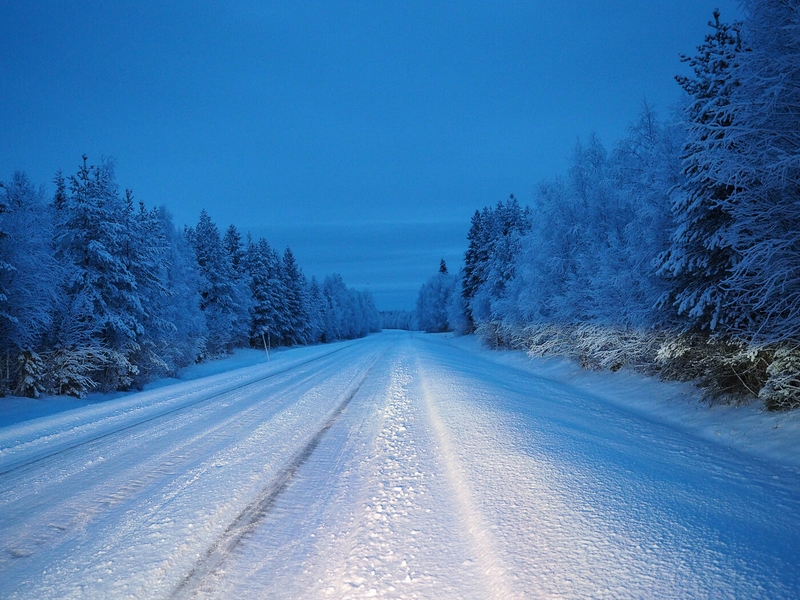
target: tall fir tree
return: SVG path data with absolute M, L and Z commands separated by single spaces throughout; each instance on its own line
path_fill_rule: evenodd
M 237 277 L 241 274 L 243 269 L 242 262 L 244 255 L 244 248 L 241 236 L 235 225 L 231 224 L 226 230 L 223 239 L 223 245 L 227 253 L 234 271 Z
M 287 245 L 282 258 L 282 267 L 281 271 L 287 321 L 284 336 L 284 344 L 293 345 L 305 342 L 305 333 L 308 326 L 308 318 L 307 311 L 304 301 L 303 290 L 305 286 L 305 279 L 302 272 L 297 264 L 291 249 Z
M 201 358 L 206 347 L 207 333 L 205 318 L 200 306 L 201 300 L 200 294 L 201 278 L 193 249 L 187 240 L 184 233 L 175 227 L 171 214 L 163 206 L 154 210 L 152 216 L 164 241 L 163 254 L 160 258 L 159 264 L 165 295 L 158 295 L 156 299 L 158 304 L 152 308 L 160 316 L 160 320 L 164 327 L 160 331 L 157 339 L 158 355 L 165 361 L 169 374 L 175 374 L 178 369 L 193 363 Z
M 69 178 L 69 193 L 62 199 L 58 188 L 54 204 L 56 208 L 56 255 L 65 267 L 64 293 L 69 300 L 60 315 L 59 344 L 61 352 L 70 353 L 81 347 L 87 352 L 83 362 L 85 372 L 79 378 L 82 382 L 86 376 L 104 389 L 124 389 L 133 382 L 139 368 L 130 359 L 139 350 L 138 337 L 143 331 L 144 310 L 134 273 L 134 259 L 128 251 L 137 244 L 135 233 L 126 227 L 126 205 L 118 193 L 113 162 L 104 160 L 98 167 L 89 164 L 85 155 L 77 173 Z M 76 394 L 88 392 L 82 385 L 73 386 L 66 384 Z
M 244 269 L 247 274 L 253 303 L 249 328 L 249 335 L 252 345 L 257 346 L 261 344 L 263 340 L 269 337 L 271 345 L 279 343 L 281 339 L 283 324 L 281 311 L 283 302 L 280 296 L 280 289 L 276 282 L 278 270 L 277 256 L 267 242 L 261 237 L 256 243 L 248 236 L 244 252 L 243 263 Z
M 468 247 L 465 253 L 462 275 L 462 288 L 461 293 L 464 300 L 465 309 L 468 323 L 472 326 L 473 318 L 471 304 L 480 287 L 486 280 L 486 267 L 489 256 L 489 238 L 488 209 L 484 208 L 483 213 L 476 210 L 471 219 L 471 225 L 467 236 Z
M 36 397 L 46 389 L 48 377 L 45 361 L 46 339 L 52 327 L 54 312 L 58 297 L 59 267 L 55 260 L 52 242 L 52 216 L 48 208 L 43 187 L 36 189 L 24 173 L 17 172 L 8 183 L 0 184 L 0 205 L 5 209 L 0 214 L 0 275 L 0 353 L 3 374 L 0 392 Z
M 501 201 L 494 207 L 486 207 L 480 212 L 474 214 L 468 237 L 469 246 L 465 254 L 465 262 L 462 281 L 462 295 L 464 299 L 469 322 L 475 324 L 492 318 L 492 303 L 503 298 L 507 283 L 514 277 L 515 257 L 519 248 L 519 238 L 531 229 L 529 207 L 522 208 L 512 194 L 505 202 Z
M 200 307 L 205 316 L 207 333 L 206 352 L 211 356 L 227 352 L 246 339 L 246 335 L 250 300 L 239 285 L 231 260 L 224 246 L 219 230 L 206 211 L 202 209 L 196 228 L 186 228 L 186 236 L 194 251 L 201 279 L 200 294 L 201 298 Z
M 721 178 L 715 154 L 720 147 L 725 145 L 731 123 L 729 107 L 732 94 L 739 84 L 737 70 L 743 54 L 740 23 L 730 25 L 720 22 L 720 11 L 714 11 L 714 20 L 708 24 L 712 29 L 694 57 L 683 57 L 693 70 L 693 76 L 680 76 L 676 79 L 689 97 L 684 113 L 688 139 L 683 154 L 685 182 L 674 191 L 673 210 L 676 226 L 669 249 L 660 256 L 660 272 L 669 280 L 671 289 L 662 297 L 661 306 L 673 306 L 687 321 L 687 329 L 715 331 L 720 325 L 731 326 L 738 316 L 729 310 L 730 304 L 723 283 L 740 258 L 734 246 L 731 230 L 733 219 L 726 202 L 735 189 Z

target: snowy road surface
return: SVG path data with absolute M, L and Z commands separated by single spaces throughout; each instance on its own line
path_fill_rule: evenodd
M 800 479 L 795 469 L 745 455 L 629 412 L 569 384 L 549 380 L 451 344 L 441 337 L 388 332 L 358 341 L 282 352 L 270 363 L 164 387 L 0 428 L 0 598 L 351 598 L 374 597 L 401 598 L 800 598 Z

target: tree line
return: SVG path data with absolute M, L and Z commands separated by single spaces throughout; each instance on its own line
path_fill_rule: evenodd
M 457 282 L 438 273 L 421 288 L 416 318 L 424 329 L 476 331 L 493 344 L 525 348 L 533 355 L 564 355 L 578 358 L 586 367 L 616 369 L 627 366 L 673 378 L 702 381 L 710 398 L 758 396 L 772 410 L 800 405 L 800 67 L 800 11 L 795 3 L 778 0 L 747 0 L 744 22 L 725 24 L 715 10 L 709 33 L 694 55 L 682 57 L 692 72 L 676 79 L 686 94 L 676 114 L 662 121 L 646 103 L 625 137 L 608 150 L 594 135 L 574 148 L 567 173 L 538 185 L 530 207 L 521 207 L 514 197 L 473 214 L 464 263 Z
M 0 188 L 0 393 L 36 397 L 42 393 L 83 396 L 90 391 L 125 390 L 175 372 L 183 366 L 226 353 L 238 346 L 313 344 L 363 336 L 380 328 L 380 319 L 370 295 L 347 287 L 339 275 L 307 281 L 288 246 L 281 255 L 263 239 L 243 238 L 233 224 L 223 234 L 204 210 L 195 226 L 178 229 L 166 207 L 149 209 L 128 190 L 120 194 L 111 160 L 94 166 L 85 157 L 74 175 L 56 174 L 53 198 L 19 171 Z

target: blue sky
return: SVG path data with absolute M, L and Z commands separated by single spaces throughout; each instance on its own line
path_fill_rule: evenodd
M 57 168 L 73 173 L 82 155 L 115 157 L 119 183 L 149 205 L 167 204 L 179 223 L 194 223 L 204 207 L 223 230 L 230 222 L 279 246 L 291 245 L 307 275 L 339 271 L 350 285 L 370 288 L 380 309 L 411 307 L 420 284 L 438 268 L 440 256 L 456 268 L 473 211 L 514 194 L 527 203 L 538 181 L 562 172 L 576 139 L 595 133 L 609 146 L 624 133 L 646 99 L 665 115 L 680 96 L 672 75 L 685 70 L 678 53 L 691 53 L 704 37 L 713 8 L 720 7 L 726 21 L 740 16 L 735 2 L 582 0 L 509 2 L 227 2 L 195 1 L 81 2 L 4 0 L 0 5 L 3 34 L 0 44 L 0 179 L 20 169 L 48 186 Z

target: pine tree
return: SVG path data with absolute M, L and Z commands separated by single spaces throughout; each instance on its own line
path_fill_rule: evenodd
M 24 173 L 17 172 L 7 184 L 0 184 L 0 294 L 0 354 L 3 364 L 3 375 L 0 393 L 11 391 L 18 394 L 36 396 L 45 388 L 47 372 L 41 366 L 41 354 L 45 348 L 45 338 L 52 328 L 53 316 L 58 294 L 59 273 L 52 244 L 52 223 L 43 188 L 36 189 Z
M 303 275 L 297 264 L 291 249 L 287 245 L 282 260 L 282 282 L 287 320 L 284 336 L 284 343 L 292 345 L 305 342 L 305 331 L 308 325 L 308 318 L 303 297 L 303 290 L 305 283 Z
M 468 318 L 473 324 L 491 319 L 492 303 L 502 300 L 508 282 L 514 277 L 515 257 L 519 249 L 519 238 L 530 230 L 530 208 L 522 209 L 513 194 L 504 202 L 500 202 L 493 208 L 485 207 L 483 211 L 474 215 L 468 236 L 469 246 L 465 256 L 465 263 L 462 282 L 462 295 L 465 301 Z
M 133 271 L 136 267 L 132 262 L 131 248 L 136 245 L 135 234 L 126 227 L 126 214 L 129 209 L 118 193 L 112 161 L 105 161 L 98 167 L 90 166 L 85 155 L 77 174 L 69 178 L 69 193 L 63 200 L 58 189 L 54 204 L 56 208 L 56 230 L 55 243 L 59 260 L 66 268 L 64 294 L 71 300 L 67 304 L 67 311 L 60 314 L 59 345 L 61 353 L 80 351 L 78 345 L 87 343 L 95 350 L 88 355 L 90 377 L 107 389 L 127 388 L 139 370 L 130 360 L 139 349 L 137 337 L 143 332 L 144 310 Z M 71 339 L 67 332 L 78 337 Z
M 241 235 L 232 223 L 227 229 L 223 238 L 223 245 L 229 258 L 234 271 L 238 277 L 241 273 L 243 269 L 242 262 L 244 255 L 244 248 L 242 242 Z
M 278 275 L 277 255 L 266 241 L 262 238 L 255 242 L 248 236 L 243 259 L 244 270 L 248 275 L 251 294 L 253 301 L 249 331 L 252 346 L 258 346 L 262 344 L 262 336 L 269 336 L 272 344 L 279 343 L 284 329 L 284 323 L 282 311 L 284 302 L 281 296 L 281 287 Z
M 489 236 L 489 215 L 488 208 L 484 208 L 483 213 L 476 210 L 471 219 L 471 225 L 467 236 L 468 247 L 465 253 L 462 280 L 462 296 L 464 300 L 468 321 L 472 328 L 473 318 L 471 304 L 480 287 L 486 281 L 486 266 L 488 262 L 490 241 Z
M 187 228 L 186 236 L 194 250 L 199 272 L 201 278 L 200 293 L 201 298 L 200 307 L 205 316 L 207 333 L 206 350 L 212 356 L 228 351 L 246 339 L 246 333 L 250 300 L 243 286 L 239 284 L 229 256 L 225 249 L 218 229 L 204 209 L 195 228 Z
M 736 73 L 742 54 L 741 27 L 739 23 L 728 25 L 721 22 L 719 11 L 714 11 L 714 21 L 709 23 L 713 30 L 698 49 L 696 57 L 682 57 L 693 69 L 695 75 L 676 77 L 688 96 L 689 102 L 684 112 L 688 130 L 688 140 L 683 153 L 685 183 L 674 191 L 673 209 L 676 225 L 670 248 L 660 257 L 660 272 L 670 281 L 672 289 L 662 298 L 662 306 L 672 306 L 687 319 L 689 328 L 715 330 L 720 324 L 731 325 L 737 315 L 726 312 L 730 302 L 722 285 L 739 259 L 730 231 L 734 221 L 726 202 L 735 189 L 720 177 L 719 166 L 714 156 L 717 149 L 725 145 L 731 123 L 729 107 L 731 95 L 739 84 Z

